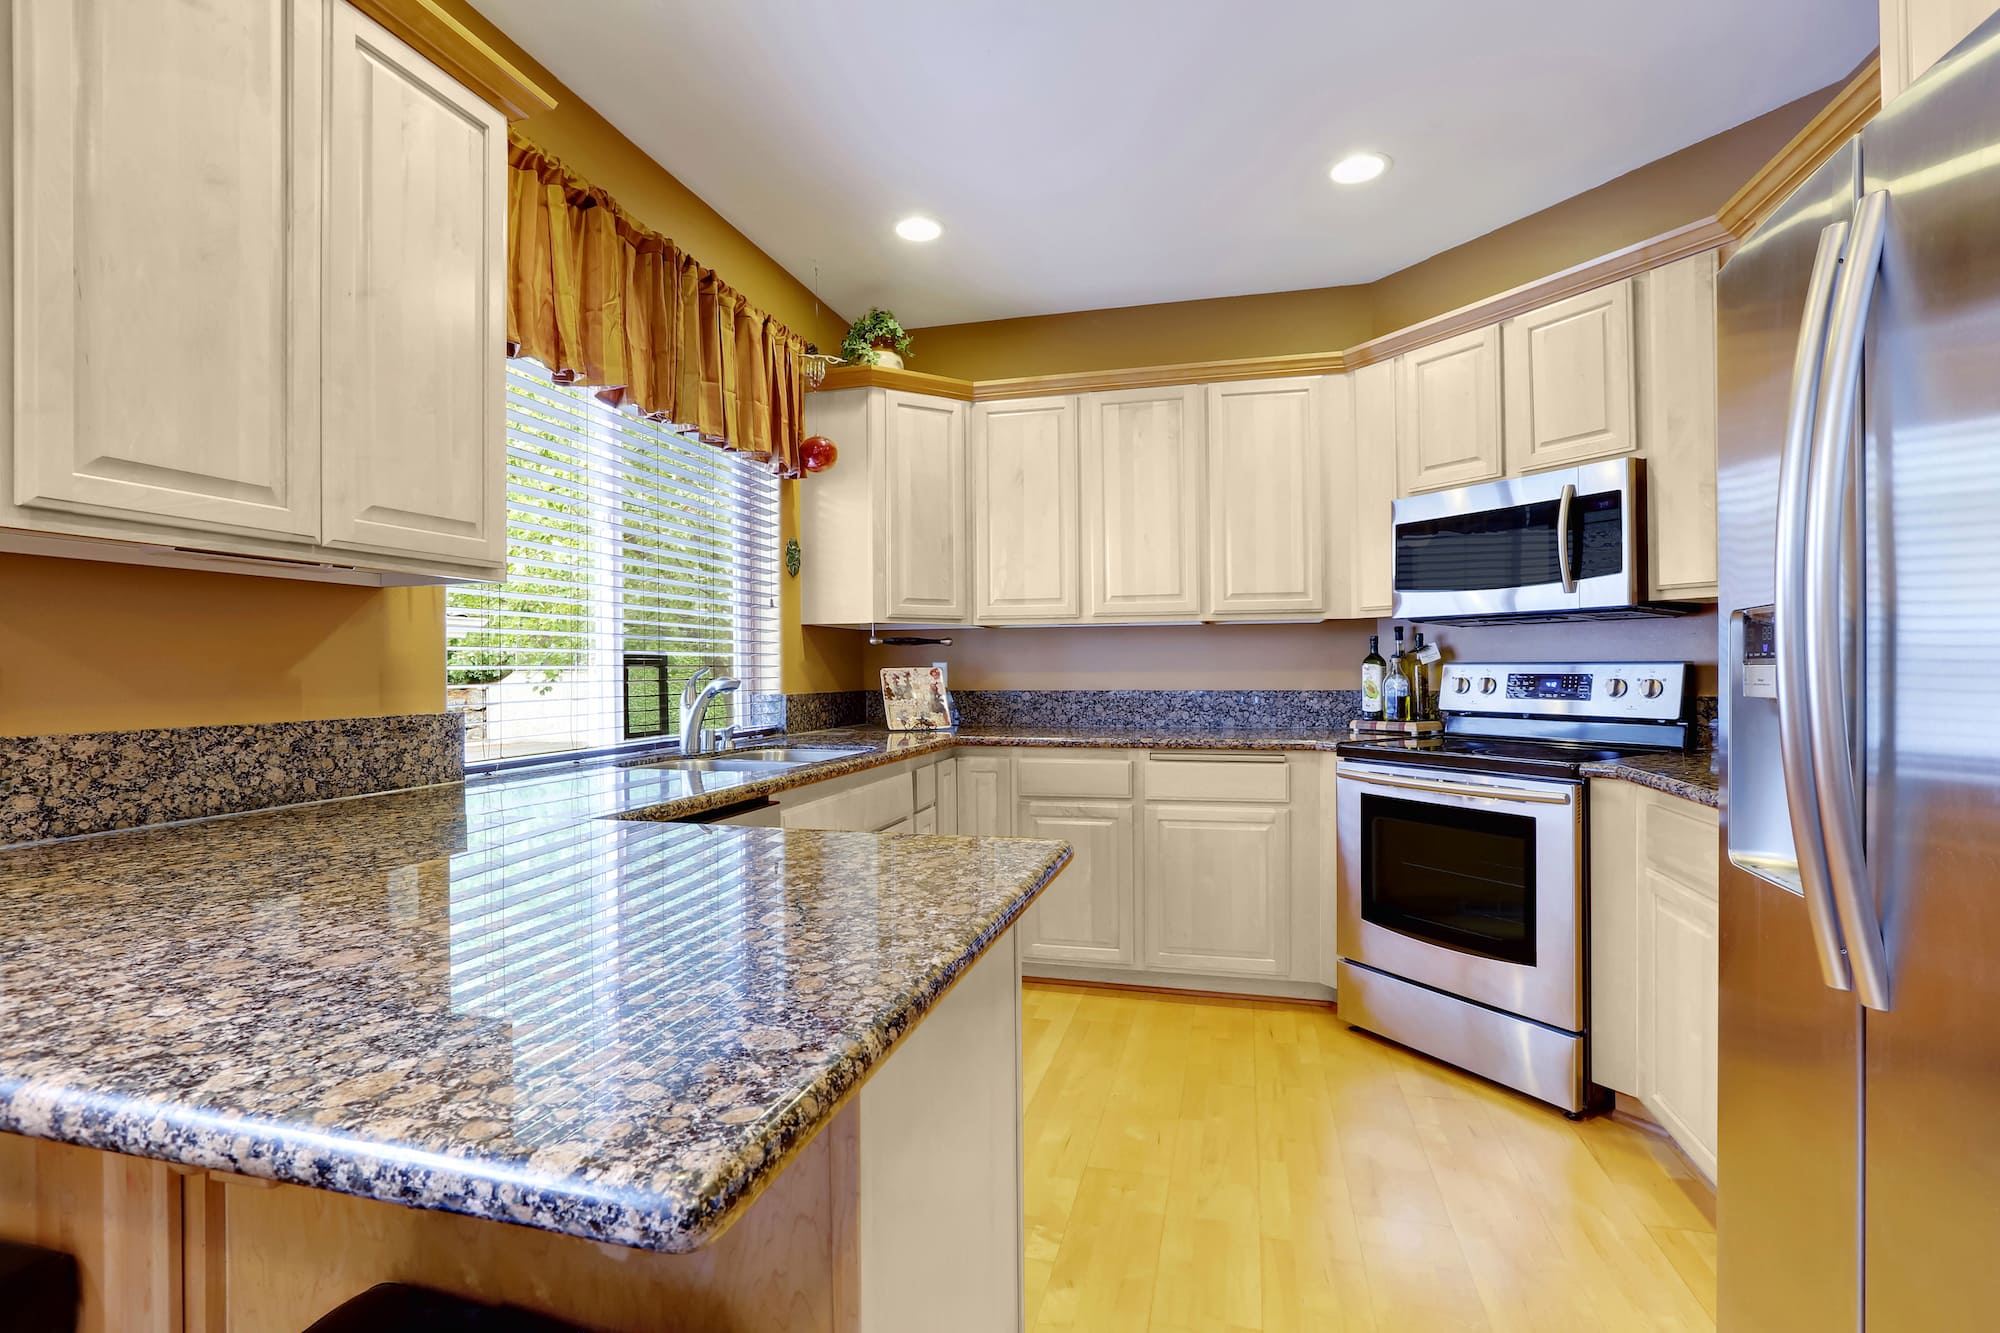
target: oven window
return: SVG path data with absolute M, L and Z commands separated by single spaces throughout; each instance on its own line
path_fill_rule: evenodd
M 1475 810 L 1374 795 L 1362 795 L 1361 917 L 1370 923 L 1440 945 L 1494 959 L 1532 966 L 1535 962 L 1535 821 L 1531 816 Z
M 1394 535 L 1395 588 L 1404 591 L 1480 591 L 1557 584 L 1562 580 L 1557 543 L 1558 500 L 1549 500 L 1396 524 Z M 1622 573 L 1623 539 L 1622 496 L 1615 490 L 1573 497 L 1568 535 L 1573 578 L 1585 579 Z

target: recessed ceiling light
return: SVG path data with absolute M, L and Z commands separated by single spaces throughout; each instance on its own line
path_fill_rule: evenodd
M 1331 168 L 1330 177 L 1337 184 L 1350 185 L 1361 184 L 1375 179 L 1384 173 L 1390 165 L 1390 159 L 1383 154 L 1372 152 L 1357 152 L 1344 157 Z
M 933 219 L 922 216 L 912 216 L 899 221 L 895 227 L 896 234 L 903 239 L 914 242 L 926 242 L 937 239 L 942 233 L 941 225 Z

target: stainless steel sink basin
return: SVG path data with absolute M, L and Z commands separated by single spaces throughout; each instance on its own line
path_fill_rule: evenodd
M 775 772 L 867 753 L 869 747 L 785 747 L 781 746 L 739 750 L 705 756 L 640 761 L 624 766 L 681 770 L 689 772 Z

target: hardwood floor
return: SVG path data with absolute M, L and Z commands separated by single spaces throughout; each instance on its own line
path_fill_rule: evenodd
M 1673 1150 L 1642 1130 L 1602 1117 L 1574 1124 L 1545 1106 L 1350 1029 L 1329 1009 L 1282 1003 L 1094 990 L 1028 982 L 1024 996 L 1028 1328 L 1183 1333 L 1253 1330 L 1712 1330 L 1716 1254 L 1711 1202 Z

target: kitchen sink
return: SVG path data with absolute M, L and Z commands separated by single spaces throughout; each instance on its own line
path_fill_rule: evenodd
M 867 753 L 870 747 L 770 747 L 739 750 L 709 755 L 638 761 L 623 766 L 680 770 L 690 772 L 775 772 Z

